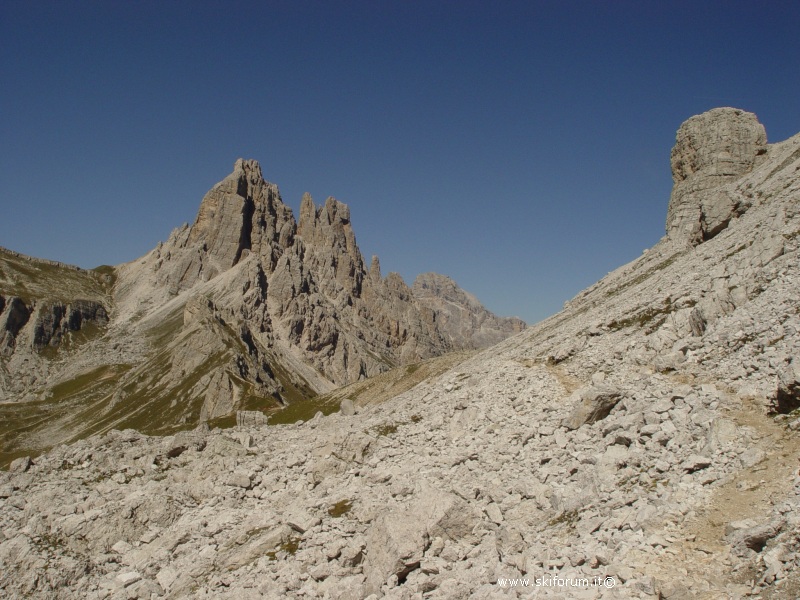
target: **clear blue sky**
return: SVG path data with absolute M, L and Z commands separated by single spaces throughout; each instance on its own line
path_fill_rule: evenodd
M 668 157 L 678 125 L 688 117 L 716 106 L 735 106 L 756 112 L 773 142 L 800 132 L 800 2 L 508 1 L 129 2 L 23 2 L 1 0 L 0 17 L 0 246 L 88 267 L 125 262 L 144 254 L 183 222 L 192 222 L 205 191 L 229 173 L 237 157 L 256 158 L 297 215 L 301 194 L 308 190 L 319 205 L 330 195 L 350 205 L 356 236 L 366 260 L 379 254 L 384 274 L 396 270 L 410 283 L 419 272 L 447 273 L 495 312 L 536 321 L 558 311 L 564 301 L 660 239 L 672 182 Z

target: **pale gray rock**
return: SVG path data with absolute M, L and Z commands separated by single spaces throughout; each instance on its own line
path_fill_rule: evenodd
M 231 486 L 238 487 L 246 489 L 250 488 L 252 484 L 250 475 L 246 473 L 241 472 L 237 472 L 230 475 L 227 480 L 227 484 Z
M 622 400 L 623 394 L 620 390 L 607 386 L 596 386 L 582 389 L 574 393 L 570 400 L 575 406 L 571 413 L 564 421 L 564 426 L 573 430 L 587 424 L 594 423 L 607 417 L 615 406 Z
M 291 530 L 286 524 L 281 526 L 257 528 L 244 532 L 234 540 L 230 540 L 228 544 L 223 545 L 213 562 L 222 569 L 232 571 L 259 559 L 269 552 L 279 551 L 281 545 L 287 542 L 291 536 Z
M 454 349 L 485 348 L 525 329 L 526 325 L 521 319 L 497 317 L 483 306 L 476 297 L 460 288 L 450 277 L 433 273 L 426 273 L 417 276 L 412 287 L 412 293 L 418 302 L 433 311 L 439 328 Z
M 420 566 L 423 555 L 433 539 L 438 537 L 455 541 L 471 537 L 473 528 L 478 521 L 477 515 L 457 496 L 439 490 L 427 484 L 422 486 L 418 496 L 409 506 L 380 516 L 370 528 L 368 533 L 364 568 L 368 593 L 377 593 L 391 577 L 395 577 L 398 582 L 404 580 L 409 574 Z
M 10 463 L 9 470 L 11 472 L 26 472 L 30 468 L 32 464 L 32 459 L 28 456 L 15 459 Z
M 267 424 L 268 420 L 267 416 L 263 413 L 258 411 L 236 411 L 236 422 L 238 427 L 258 427 Z
M 695 454 L 688 457 L 687 459 L 682 465 L 683 470 L 689 473 L 693 473 L 710 467 L 713 463 L 711 459 L 707 457 Z
M 767 151 L 765 130 L 754 114 L 732 108 L 718 108 L 688 119 L 678 130 L 671 158 L 674 186 L 669 204 L 667 219 L 667 233 L 671 238 L 697 244 L 716 235 L 727 226 L 731 219 L 743 214 L 752 203 L 748 197 L 724 185 L 751 171 L 759 158 Z
M 117 575 L 116 580 L 124 587 L 128 587 L 141 580 L 141 575 L 134 571 L 127 571 L 129 572 L 124 572 Z
M 781 532 L 785 526 L 785 522 L 781 519 L 777 519 L 766 523 L 747 528 L 739 529 L 735 531 L 730 535 L 734 551 L 741 555 L 747 555 L 747 551 L 761 552 L 767 543 Z

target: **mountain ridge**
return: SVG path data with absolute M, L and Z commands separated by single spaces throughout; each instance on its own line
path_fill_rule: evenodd
M 303 197 L 298 221 L 282 200 L 276 185 L 265 181 L 258 161 L 238 159 L 231 172 L 202 198 L 194 224 L 184 225 L 142 257 L 118 266 L 87 270 L 9 252 L 0 256 L 5 268 L 0 274 L 0 401 L 33 403 L 37 435 L 17 433 L 8 425 L 2 449 L 12 454 L 34 450 L 24 439 L 64 441 L 112 427 L 135 427 L 151 433 L 165 433 L 234 415 L 238 409 L 269 411 L 404 364 L 409 364 L 450 351 L 474 348 L 503 338 L 525 327 L 520 320 L 497 318 L 477 303 L 464 308 L 481 312 L 481 336 L 473 337 L 469 328 L 444 334 L 437 320 L 438 308 L 417 297 L 397 273 L 382 277 L 377 256 L 367 270 L 357 244 L 348 206 L 330 197 L 318 208 L 308 193 Z

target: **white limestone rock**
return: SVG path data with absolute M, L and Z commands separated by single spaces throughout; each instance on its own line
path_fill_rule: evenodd
M 678 130 L 671 158 L 674 186 L 670 200 L 667 219 L 667 232 L 670 237 L 697 244 L 716 235 L 727 226 L 731 219 L 744 213 L 752 203 L 748 197 L 725 185 L 751 171 L 757 160 L 767 152 L 765 129 L 754 114 L 732 108 L 718 108 L 688 119 Z

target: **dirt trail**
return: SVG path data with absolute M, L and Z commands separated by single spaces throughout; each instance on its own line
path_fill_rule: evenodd
M 726 526 L 732 522 L 749 519 L 760 525 L 772 513 L 773 505 L 783 503 L 793 492 L 800 459 L 800 435 L 790 431 L 765 413 L 764 405 L 751 398 L 742 398 L 731 395 L 726 398 L 725 416 L 739 426 L 753 430 L 753 446 L 764 452 L 763 458 L 754 465 L 738 472 L 728 481 L 713 490 L 707 504 L 697 509 L 695 516 L 678 525 L 677 530 L 670 537 L 675 541 L 648 567 L 648 573 L 679 588 L 681 578 L 704 580 L 710 585 L 708 590 L 692 590 L 696 598 L 719 599 L 720 588 L 729 590 L 734 598 L 748 593 L 759 576 L 755 567 L 733 573 L 729 546 L 726 542 Z M 778 588 L 773 588 L 758 598 L 800 598 L 800 574 L 794 573 Z

